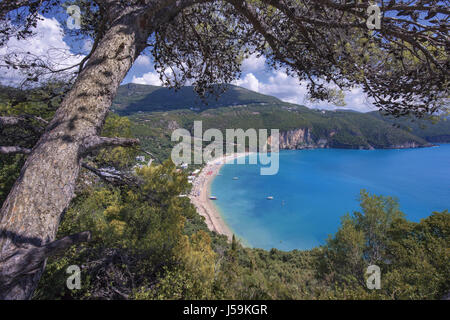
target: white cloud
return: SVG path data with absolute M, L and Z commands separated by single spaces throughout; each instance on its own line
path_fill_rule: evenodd
M 12 53 L 17 53 L 16 61 L 24 61 L 29 62 L 40 59 L 48 64 L 55 70 L 71 66 L 80 62 L 83 57 L 82 55 L 76 55 L 72 53 L 69 46 L 64 40 L 63 30 L 58 21 L 54 18 L 48 18 L 40 17 L 37 23 L 37 27 L 32 30 L 35 34 L 25 40 L 18 40 L 15 38 L 11 38 L 4 47 L 0 48 L 0 59 Z M 25 77 L 19 71 L 0 67 L 1 72 L 0 81 L 5 84 L 17 84 Z
M 242 62 L 242 70 L 244 73 L 247 72 L 251 72 L 260 71 L 264 68 L 266 60 L 264 56 L 262 56 L 258 57 L 257 54 L 252 54 Z
M 244 78 L 239 79 L 233 82 L 233 84 L 246 88 L 253 91 L 260 92 L 259 86 L 260 84 L 259 80 L 255 77 L 253 73 L 247 73 Z
M 92 40 L 88 39 L 84 41 L 83 45 L 82 50 L 88 53 L 91 51 L 92 47 L 94 42 Z
M 145 55 L 141 55 L 136 59 L 135 64 L 139 66 L 149 66 L 151 65 L 151 61 L 149 56 Z
M 248 73 L 242 78 L 233 82 L 233 84 L 246 88 L 250 90 L 269 95 L 272 95 L 282 100 L 287 102 L 301 104 L 306 93 L 306 84 L 299 84 L 298 80 L 292 77 L 287 76 L 287 74 L 279 70 L 271 72 L 265 83 L 261 81 L 252 73 Z
M 345 98 L 347 106 L 346 107 L 359 111 L 370 111 L 377 110 L 377 108 L 372 105 L 369 98 L 365 95 L 361 87 L 356 87 L 349 91 L 345 92 Z
M 161 81 L 158 73 L 154 72 L 149 72 L 144 74 L 140 77 L 133 76 L 131 83 L 141 84 L 152 85 L 158 86 L 162 86 L 162 82 Z
M 344 108 L 351 109 L 363 112 L 370 111 L 375 109 L 369 102 L 361 88 L 356 88 L 345 92 L 345 96 L 346 106 L 342 107 L 338 107 L 325 101 L 313 104 L 305 99 L 307 92 L 307 82 L 305 81 L 299 82 L 295 77 L 291 77 L 281 70 L 271 71 L 265 81 L 261 81 L 252 73 L 247 73 L 240 79 L 233 82 L 233 84 L 261 93 L 274 96 L 286 102 L 305 105 L 309 107 L 328 109 L 333 109 Z
M 289 77 L 286 73 L 280 70 L 272 72 L 271 76 L 269 76 L 268 80 L 269 81 L 262 86 L 262 93 L 273 95 L 283 100 L 288 102 L 300 104 L 304 103 L 304 98 L 307 92 L 306 87 L 306 82 L 299 83 L 297 79 L 293 77 Z
M 163 82 L 161 82 L 159 73 L 153 70 L 143 74 L 143 75 L 139 77 L 135 75 L 132 76 L 131 83 L 142 84 L 161 86 L 163 86 Z M 176 68 L 172 69 L 167 67 L 164 71 L 165 77 L 167 77 L 171 80 L 173 81 L 174 79 L 174 71 L 175 71 L 178 78 L 178 79 L 182 79 L 180 70 Z M 188 80 L 183 84 L 187 86 L 193 84 L 193 80 Z
M 290 77 L 282 70 L 276 70 L 272 71 L 264 70 L 266 59 L 262 56 L 258 57 L 255 53 L 243 61 L 242 67 L 243 71 L 241 78 L 232 82 L 234 84 L 260 93 L 274 96 L 286 102 L 305 105 L 312 108 L 331 109 L 343 108 L 352 109 L 363 112 L 373 110 L 374 108 L 367 99 L 361 88 L 355 88 L 344 93 L 347 106 L 338 107 L 325 101 L 324 102 L 312 103 L 305 98 L 307 94 L 307 81 L 300 82 L 294 77 Z M 139 77 L 133 75 L 131 82 L 141 84 L 156 85 L 161 86 L 162 84 L 157 73 L 154 71 L 146 73 Z M 140 56 L 135 63 L 138 65 L 144 65 L 151 64 L 150 58 L 146 56 Z
M 312 108 L 329 109 L 333 110 L 339 108 L 352 109 L 363 112 L 374 110 L 374 107 L 367 101 L 366 97 L 361 88 L 355 88 L 349 91 L 345 92 L 345 100 L 347 105 L 342 107 L 336 107 L 335 105 L 325 102 L 312 103 L 305 98 L 307 94 L 307 81 L 300 82 L 294 77 L 290 77 L 282 70 L 277 70 L 269 72 L 257 72 L 260 68 L 256 67 L 257 71 L 253 72 L 244 73 L 241 78 L 232 82 L 232 84 L 246 88 L 260 93 L 274 96 L 286 102 L 304 105 Z M 133 75 L 131 82 L 139 84 L 155 85 L 160 86 L 162 85 L 157 72 L 152 71 L 144 74 L 140 77 Z M 258 66 L 258 58 L 247 64 L 249 65 Z

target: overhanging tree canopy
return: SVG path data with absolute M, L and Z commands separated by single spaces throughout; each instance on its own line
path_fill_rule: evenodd
M 24 56 L 7 55 L 2 57 L 0 65 L 24 71 L 27 76 L 22 86 L 43 81 L 52 84 L 54 95 L 62 95 L 62 101 L 54 117 L 30 153 L 20 175 L 0 211 L 0 298 L 30 298 L 42 271 L 46 256 L 35 252 L 50 253 L 61 215 L 72 199 L 82 157 L 94 149 L 107 145 L 128 145 L 138 143 L 129 139 L 104 139 L 98 135 L 118 87 L 138 56 L 143 53 L 152 55 L 162 80 L 168 85 L 176 87 L 192 80 L 200 95 L 211 90 L 213 84 L 230 82 L 240 75 L 240 65 L 244 57 L 251 53 L 264 54 L 272 68 L 282 68 L 299 79 L 309 81 L 309 94 L 312 99 L 332 100 L 335 96 L 329 85 L 342 89 L 360 86 L 381 110 L 394 115 L 412 114 L 418 116 L 436 113 L 444 107 L 448 94 L 448 27 L 449 1 L 382 1 L 379 6 L 382 17 L 380 30 L 369 30 L 366 24 L 369 1 L 308 0 L 226 0 L 222 1 L 204 0 L 99 0 L 95 1 L 79 0 L 73 2 L 81 8 L 81 30 L 66 30 L 73 37 L 89 38 L 93 40 L 92 50 L 81 62 L 71 68 L 56 69 L 44 61 L 31 62 Z M 69 3 L 65 1 L 14 0 L 0 3 L 0 45 L 5 45 L 11 37 L 29 38 L 39 16 Z M 63 86 L 54 86 L 67 71 L 74 71 Z M 22 121 L 2 118 L 2 125 L 15 125 Z M 58 242 L 70 245 L 73 241 Z

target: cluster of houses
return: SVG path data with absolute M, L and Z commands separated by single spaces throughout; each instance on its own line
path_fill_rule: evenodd
M 146 166 L 150 166 L 152 164 L 153 160 L 151 157 L 147 164 L 145 156 L 140 155 L 135 158 L 136 162 L 137 162 L 135 166 L 133 166 L 133 169 L 140 168 L 141 168 L 146 165 Z
M 192 184 L 194 180 L 198 175 L 200 173 L 200 169 L 195 169 L 188 177 L 188 182 Z M 177 170 L 184 170 L 188 169 L 188 165 L 189 164 L 183 163 L 180 165 L 180 169 Z
M 196 178 L 200 171 L 200 169 L 198 169 L 194 170 L 191 174 L 191 175 L 188 176 L 188 182 L 192 184 L 195 178 Z
M 146 163 L 146 159 L 145 156 L 138 156 L 135 158 L 137 163 L 133 168 L 141 168 L 145 165 L 150 166 L 153 160 L 154 159 L 150 159 L 148 163 Z M 195 169 L 188 177 L 188 182 L 192 184 L 194 180 L 198 175 L 200 173 L 200 169 Z M 183 163 L 179 166 L 180 168 L 176 170 L 179 171 L 188 169 L 188 164 L 184 163 Z

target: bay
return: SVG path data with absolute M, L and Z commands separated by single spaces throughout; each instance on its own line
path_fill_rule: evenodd
M 407 219 L 417 222 L 428 216 L 434 211 L 442 211 L 450 208 L 450 143 L 431 148 L 376 150 L 323 149 L 284 151 L 279 152 L 280 161 L 278 174 L 271 176 L 260 176 L 260 165 L 251 165 L 225 164 L 211 186 L 211 193 L 219 198 L 214 203 L 227 224 L 244 244 L 252 247 L 268 249 L 277 248 L 282 250 L 309 249 L 325 243 L 326 238 L 337 231 L 342 215 L 360 209 L 358 199 L 360 190 L 364 189 L 374 194 L 397 197 L 402 211 L 406 214 Z M 274 200 L 267 200 L 267 196 L 273 196 Z

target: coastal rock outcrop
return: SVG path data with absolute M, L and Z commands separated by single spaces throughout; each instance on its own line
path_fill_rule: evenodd
M 416 148 L 425 147 L 429 147 L 434 146 L 430 143 L 431 144 L 422 145 L 417 143 L 413 141 L 409 141 L 401 144 L 392 145 L 390 148 L 395 149 L 399 149 Z
M 279 148 L 282 150 L 308 149 L 319 148 L 327 148 L 329 143 L 328 139 L 324 137 L 318 138 L 316 139 L 311 133 L 311 128 L 299 128 L 296 129 L 285 131 L 280 132 L 279 137 Z M 270 144 L 272 137 L 269 137 L 267 143 Z
M 360 134 L 356 133 L 349 135 L 346 133 L 345 135 L 334 130 L 328 132 L 324 132 L 321 136 L 314 135 L 312 128 L 307 127 L 301 128 L 284 131 L 279 132 L 279 150 L 311 149 L 324 148 L 364 149 L 371 150 L 380 148 L 387 149 L 395 149 L 416 148 L 433 146 L 431 144 L 426 142 L 422 144 L 415 141 L 407 141 L 400 143 L 394 143 L 381 146 L 371 141 Z M 272 137 L 269 137 L 266 143 L 270 145 Z

